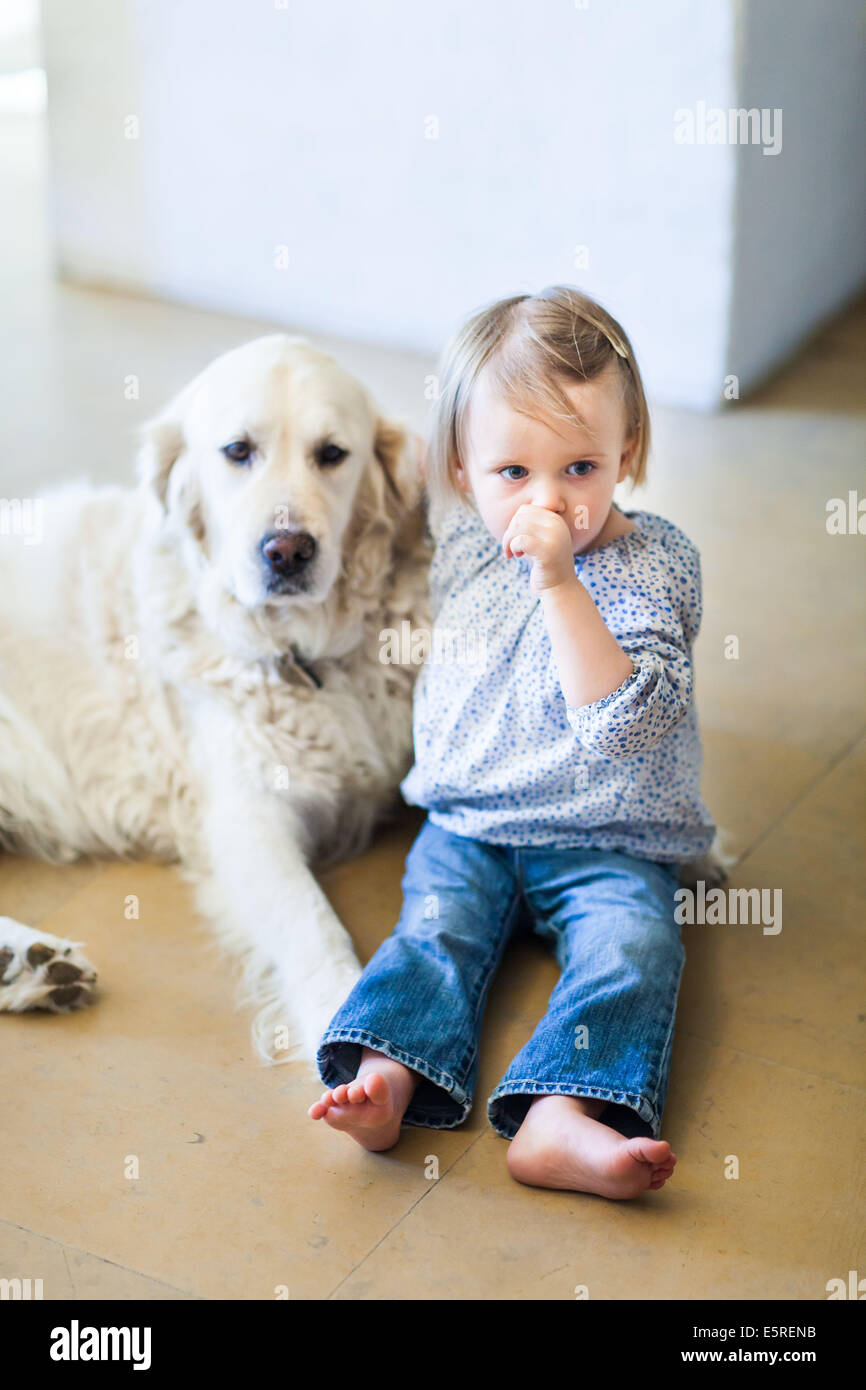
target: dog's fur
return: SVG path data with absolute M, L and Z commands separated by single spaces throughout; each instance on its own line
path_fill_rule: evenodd
M 362 852 L 377 824 L 399 806 L 397 787 L 412 761 L 411 697 L 418 666 L 381 660 L 383 629 L 429 627 L 428 560 L 416 440 L 379 414 L 363 387 L 331 358 L 298 338 L 275 333 L 228 352 L 206 367 L 143 432 L 137 489 L 71 484 L 44 496 L 41 545 L 7 535 L 0 542 L 0 846 L 65 863 L 80 855 L 148 856 L 181 863 L 220 939 L 243 962 L 244 1000 L 255 1004 L 254 1043 L 263 1060 L 313 1059 L 320 1035 L 359 975 L 357 955 L 309 867 Z M 76 1008 L 90 999 L 96 974 L 77 946 L 0 918 L 0 1010 Z M 268 536 L 312 535 L 316 554 L 288 579 L 271 568 L 262 547 Z M 221 450 L 244 438 L 256 447 L 250 461 L 232 461 Z M 325 442 L 349 451 L 340 462 L 318 457 Z

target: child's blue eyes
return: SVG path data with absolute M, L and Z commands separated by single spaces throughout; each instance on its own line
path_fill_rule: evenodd
M 587 460 L 581 460 L 567 466 L 581 470 L 572 476 L 588 476 L 589 472 L 594 471 L 596 465 Z M 526 469 L 520 465 L 510 465 L 500 471 L 501 476 L 506 477 L 506 475 L 511 474 L 516 470 L 519 474 L 526 474 Z M 512 476 L 506 480 L 513 481 L 519 481 L 520 479 Z

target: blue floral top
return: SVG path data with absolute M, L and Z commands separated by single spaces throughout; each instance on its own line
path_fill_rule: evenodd
M 456 501 L 428 519 L 436 549 L 430 572 L 432 630 L 430 651 L 417 679 L 414 700 L 414 765 L 400 784 L 405 801 L 428 809 L 429 820 L 452 833 L 499 845 L 615 849 L 644 858 L 679 863 L 705 854 L 716 830 L 700 795 L 701 745 L 693 693 L 692 647 L 702 616 L 700 557 L 695 545 L 671 522 L 646 510 L 624 512 L 637 529 L 575 559 L 575 571 L 635 669 L 617 690 L 590 704 L 574 708 L 565 701 L 539 598 L 530 589 L 531 558 L 506 558 L 473 505 Z

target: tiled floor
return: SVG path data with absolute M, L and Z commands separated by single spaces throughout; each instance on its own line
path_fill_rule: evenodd
M 684 927 L 687 958 L 664 1129 L 680 1159 L 672 1182 L 632 1203 L 521 1187 L 506 1173 L 506 1143 L 487 1126 L 484 1100 L 542 1013 L 558 972 L 538 940 L 512 946 L 489 1001 L 475 1111 L 460 1131 L 406 1130 L 396 1150 L 373 1156 L 305 1115 L 323 1087 L 300 1066 L 259 1067 L 250 1050 L 247 1016 L 234 1010 L 233 967 L 218 955 L 176 872 L 151 864 L 84 863 L 64 870 L 12 858 L 0 859 L 0 911 L 85 943 L 104 984 L 99 1006 L 64 1019 L 39 1014 L 0 1018 L 4 1062 L 0 1104 L 0 1277 L 42 1278 L 45 1298 L 267 1298 L 286 1285 L 291 1298 L 393 1298 L 572 1299 L 579 1284 L 594 1298 L 824 1298 L 827 1279 L 866 1268 L 863 1234 L 863 849 L 866 718 L 864 711 L 863 537 L 827 535 L 826 500 L 864 487 L 866 314 L 862 305 L 832 327 L 757 397 L 714 417 L 657 411 L 651 485 L 630 503 L 669 515 L 693 537 L 704 556 L 705 616 L 695 655 L 705 751 L 704 795 L 738 858 L 732 885 L 782 890 L 782 931 L 766 935 L 759 925 Z M 131 477 L 132 426 L 222 348 L 273 327 L 53 282 L 42 218 L 38 128 L 9 120 L 0 132 L 0 158 L 13 183 L 18 216 L 0 224 L 0 274 L 9 311 L 3 319 L 0 403 L 4 425 L 3 495 L 19 495 L 79 470 L 104 481 Z M 324 886 L 366 960 L 399 914 L 402 865 L 421 818 L 408 811 L 404 824 L 381 835 L 369 853 L 322 876 Z M 421 425 L 426 360 L 343 344 L 339 355 L 366 379 L 388 411 Z M 142 380 L 141 400 L 125 401 L 122 381 L 131 372 Z M 126 894 L 140 896 L 141 919 L 124 920 Z M 739 638 L 739 659 L 724 657 L 729 637 Z

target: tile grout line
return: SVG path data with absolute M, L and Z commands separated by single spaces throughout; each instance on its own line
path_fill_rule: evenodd
M 715 1041 L 689 1030 L 681 1030 L 679 1036 L 692 1038 L 704 1042 L 707 1046 L 724 1049 L 737 1055 L 760 1061 L 767 1065 L 791 1071 L 801 1076 L 812 1077 L 827 1084 L 835 1085 L 858 1094 L 866 1094 L 866 1087 L 822 1075 L 801 1067 L 797 1067 L 746 1049 L 735 1047 L 728 1043 Z
M 61 1247 L 64 1260 L 64 1262 L 72 1291 L 73 1298 L 77 1298 L 74 1280 L 71 1273 L 66 1247 Z
M 338 1283 L 326 1297 L 325 1301 L 330 1300 L 346 1281 L 354 1275 L 390 1235 L 412 1214 L 419 1204 L 429 1196 L 440 1185 L 443 1180 L 466 1156 L 485 1134 L 484 1129 L 452 1163 L 434 1184 L 419 1196 L 416 1200 L 365 1254 L 358 1262 Z
M 87 1249 L 70 1244 L 13 1221 L 0 1217 L 0 1224 L 60 1247 L 66 1263 L 66 1251 L 69 1250 L 100 1262 L 168 1289 L 176 1293 L 186 1294 L 196 1299 L 201 1298 L 191 1290 L 183 1289 L 127 1265 L 116 1262 Z M 82 1299 L 78 1301 L 100 1301 Z M 70 1283 L 74 1284 L 70 1275 Z
M 811 780 L 778 815 L 764 831 L 743 852 L 737 859 L 733 868 L 739 869 L 744 863 L 767 838 L 799 805 L 809 795 L 847 758 L 851 755 L 856 746 L 866 735 L 866 727 L 863 727 L 854 737 L 851 743 L 840 751 L 832 760 L 813 776 Z

